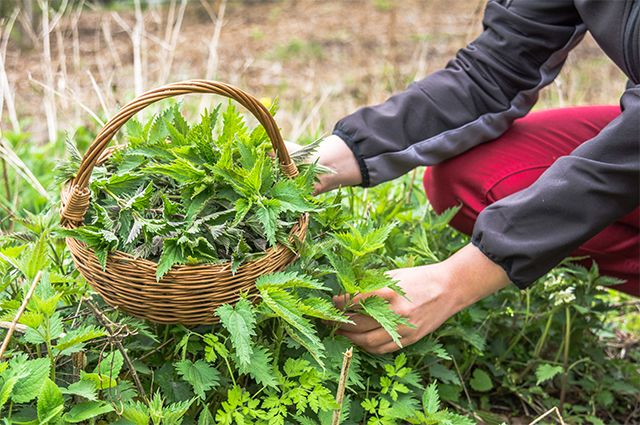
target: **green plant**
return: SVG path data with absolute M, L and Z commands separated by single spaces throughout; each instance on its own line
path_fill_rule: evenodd
M 244 262 L 261 254 L 268 247 L 280 243 L 290 245 L 287 239 L 290 229 L 300 215 L 317 209 L 311 195 L 316 169 L 313 164 L 301 166 L 303 172 L 292 180 L 283 175 L 275 158 L 269 157 L 270 143 L 262 126 L 250 131 L 235 108 L 231 105 L 221 114 L 219 106 L 210 113 L 205 112 L 200 123 L 189 126 L 176 104 L 145 124 L 132 120 L 127 123 L 127 145 L 117 150 L 105 164 L 94 169 L 91 187 L 93 201 L 87 215 L 87 225 L 62 233 L 88 243 L 105 267 L 109 251 L 118 250 L 158 262 L 157 275 L 158 281 L 173 265 L 180 264 L 231 262 L 234 271 Z M 65 178 L 71 178 L 80 161 L 80 154 L 70 146 L 70 161 L 58 167 Z M 218 126 L 220 114 L 224 123 Z
M 410 176 L 374 189 L 349 189 L 330 194 L 317 201 L 306 241 L 299 249 L 300 258 L 285 271 L 260 277 L 257 295 L 217 309 L 220 324 L 191 328 L 143 323 L 101 303 L 75 269 L 57 227 L 56 199 L 44 203 L 30 186 L 11 186 L 25 194 L 21 204 L 39 213 L 19 211 L 11 232 L 7 220 L 0 241 L 0 307 L 3 321 L 12 321 L 35 275 L 43 273 L 0 366 L 0 422 L 7 424 L 34 423 L 197 424 L 331 424 L 343 353 L 352 346 L 344 337 L 335 335 L 331 321 L 348 321 L 348 312 L 358 309 L 384 322 L 391 334 L 402 320 L 384 305 L 352 304 L 347 312 L 334 309 L 331 296 L 356 296 L 381 287 L 398 288 L 384 270 L 441 261 L 468 241 L 446 225 L 456 210 L 437 216 L 428 206 L 417 181 Z M 426 424 L 509 423 L 513 417 L 533 418 L 564 402 L 562 415 L 566 423 L 589 424 L 632 422 L 640 384 L 638 351 L 621 348 L 617 335 L 637 332 L 632 300 L 602 287 L 615 282 L 598 274 L 597 266 L 587 269 L 568 262 L 556 268 L 526 292 L 509 288 L 457 314 L 431 335 L 395 354 L 376 356 L 354 349 L 341 415 L 341 424 Z M 52 164 L 51 154 L 38 159 L 24 158 L 25 165 L 41 160 L 32 173 L 48 188 L 49 184 L 43 170 Z M 21 143 L 14 143 L 16 153 L 24 152 Z M 100 320 L 89 303 L 100 308 Z M 62 143 L 50 148 L 61 154 Z

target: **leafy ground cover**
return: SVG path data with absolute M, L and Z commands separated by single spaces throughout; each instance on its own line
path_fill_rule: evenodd
M 352 188 L 323 196 L 298 261 L 285 271 L 258 279 L 259 299 L 217 309 L 221 324 L 191 328 L 150 324 L 125 315 L 105 305 L 79 276 L 67 252 L 57 224 L 57 184 L 51 175 L 54 159 L 62 157 L 63 142 L 29 150 L 25 135 L 11 135 L 3 148 L 15 154 L 14 162 L 6 164 L 0 256 L 2 321 L 12 321 L 33 280 L 40 280 L 0 365 L 0 416 L 5 423 L 236 424 L 331 424 L 343 353 L 352 345 L 336 334 L 331 322 L 348 320 L 330 304 L 331 295 L 365 293 L 384 287 L 397 288 L 383 271 L 442 260 L 465 243 L 467 239 L 446 225 L 455 210 L 438 217 L 429 207 L 415 174 L 371 190 Z M 581 424 L 626 423 L 636 421 L 640 383 L 638 351 L 621 344 L 622 336 L 638 332 L 639 318 L 632 301 L 602 287 L 612 281 L 599 275 L 596 267 L 589 269 L 563 263 L 526 292 L 509 288 L 456 315 L 431 335 L 393 355 L 375 356 L 355 349 L 342 408 L 341 424 L 522 423 L 560 405 L 565 422 Z M 369 298 L 357 307 L 380 322 L 392 335 L 403 318 L 389 311 L 383 299 Z M 83 150 L 92 136 L 80 128 L 73 141 Z

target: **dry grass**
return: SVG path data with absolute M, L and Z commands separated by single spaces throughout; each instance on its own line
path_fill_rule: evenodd
M 279 97 L 282 105 L 278 120 L 286 135 L 293 139 L 305 133 L 327 133 L 336 120 L 360 106 L 381 101 L 410 82 L 444 66 L 457 50 L 479 32 L 483 2 L 422 0 L 349 0 L 337 1 L 283 0 L 250 4 L 238 1 L 172 0 L 166 5 L 145 8 L 136 0 L 133 8 L 107 11 L 90 4 L 84 8 L 67 6 L 63 15 L 52 9 L 32 31 L 33 48 L 23 50 L 15 37 L 8 41 L 6 54 L 0 49 L 6 71 L 6 84 L 0 84 L 6 105 L 0 121 L 2 128 L 17 127 L 17 120 L 39 141 L 50 139 L 59 131 L 70 131 L 79 125 L 92 125 L 114 113 L 118 106 L 131 99 L 134 94 L 166 82 L 190 78 L 214 78 L 240 86 L 260 97 Z M 571 56 L 567 66 L 556 83 L 544 90 L 537 108 L 574 104 L 616 103 L 625 81 L 620 71 L 603 54 L 591 39 L 586 39 Z M 2 22 L 3 30 L 14 22 Z

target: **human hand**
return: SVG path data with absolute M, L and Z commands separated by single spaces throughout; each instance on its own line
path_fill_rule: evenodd
M 414 327 L 401 326 L 398 330 L 403 346 L 413 344 L 426 335 L 434 331 L 452 315 L 508 284 L 509 280 L 503 269 L 485 256 L 478 248 L 469 244 L 448 259 L 440 263 L 417 267 L 393 270 L 389 272 L 406 295 L 402 296 L 388 288 L 356 296 L 351 300 L 342 296 L 334 297 L 334 305 L 343 309 L 348 305 L 352 305 L 369 296 L 376 295 L 388 300 L 392 309 L 397 313 L 405 317 Z M 349 313 L 349 317 L 355 324 L 344 323 L 339 325 L 338 333 L 347 337 L 355 344 L 374 354 L 383 354 L 401 349 L 378 322 L 367 316 L 357 313 Z
M 448 277 L 441 264 L 391 270 L 387 273 L 398 282 L 397 285 L 404 291 L 405 297 L 389 288 L 385 288 L 374 292 L 358 295 L 350 299 L 343 296 L 334 297 L 334 304 L 341 309 L 345 309 L 348 304 L 355 305 L 362 299 L 375 295 L 385 299 L 389 302 L 390 308 L 396 313 L 406 318 L 415 327 L 410 327 L 402 325 L 398 329 L 403 347 L 416 342 L 439 327 L 447 319 L 458 311 L 455 301 L 450 295 Z M 348 313 L 349 318 L 355 323 L 341 323 L 337 333 L 350 339 L 353 343 L 374 354 L 383 354 L 401 349 L 392 339 L 388 332 L 373 318 L 357 313 Z
M 315 193 L 318 194 L 326 192 L 342 186 L 348 186 L 357 185 L 362 182 L 362 178 L 359 166 L 355 157 L 351 150 L 342 139 L 334 135 L 330 135 L 321 141 L 316 153 L 308 160 L 311 162 L 318 161 L 318 164 L 333 170 L 333 173 L 320 174 L 318 177 L 319 180 L 315 187 Z M 292 142 L 285 141 L 286 149 L 291 155 L 305 147 Z

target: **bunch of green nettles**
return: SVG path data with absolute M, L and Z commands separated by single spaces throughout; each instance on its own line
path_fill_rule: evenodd
M 272 150 L 272 146 L 262 125 L 250 130 L 242 116 L 232 104 L 222 111 L 219 104 L 212 112 L 205 112 L 197 124 L 189 125 L 176 104 L 144 124 L 132 119 L 126 125 L 127 143 L 118 148 L 103 165 L 94 167 L 90 186 L 92 201 L 83 226 L 64 233 L 85 243 L 94 251 L 104 268 L 109 252 L 117 250 L 158 262 L 157 275 L 158 280 L 176 264 L 217 263 L 230 261 L 234 272 L 242 263 L 264 254 L 265 250 L 279 243 L 290 246 L 289 233 L 301 214 L 316 210 L 318 205 L 312 196 L 314 179 L 318 169 L 315 164 L 299 164 L 300 174 L 294 178 L 285 177 Z M 65 178 L 72 177 L 80 161 L 80 155 L 72 145 L 69 162 L 59 167 Z M 301 162 L 304 157 L 302 153 L 295 160 Z

